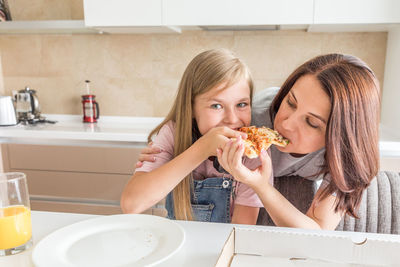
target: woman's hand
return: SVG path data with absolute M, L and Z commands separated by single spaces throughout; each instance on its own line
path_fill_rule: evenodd
M 226 143 L 229 142 L 230 138 L 238 138 L 242 136 L 243 138 L 247 138 L 247 134 L 242 132 L 237 131 L 224 126 L 220 127 L 212 128 L 197 141 L 196 140 L 197 145 L 200 145 L 202 150 L 206 152 L 207 157 L 212 156 L 216 156 L 216 152 L 218 148 L 222 148 L 225 147 Z
M 153 162 L 156 160 L 154 155 L 159 153 L 162 152 L 162 149 L 158 147 L 154 147 L 152 146 L 153 144 L 154 143 L 150 142 L 147 147 L 143 148 L 140 153 L 138 160 L 136 164 L 136 168 L 138 168 L 142 166 L 144 161 Z
M 222 167 L 227 171 L 238 181 L 248 185 L 253 188 L 253 190 L 261 189 L 269 183 L 272 171 L 272 166 L 271 159 L 266 150 L 264 150 L 260 153 L 260 157 L 262 165 L 255 170 L 251 170 L 242 164 L 242 159 L 244 151 L 244 143 L 240 137 L 235 141 L 229 140 L 223 148 L 224 149 L 217 149 L 218 160 Z

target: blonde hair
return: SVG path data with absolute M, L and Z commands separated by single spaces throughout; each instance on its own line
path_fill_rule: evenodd
M 201 53 L 192 60 L 187 67 L 180 82 L 176 98 L 172 107 L 168 114 L 162 123 L 155 128 L 148 136 L 148 142 L 150 142 L 153 136 L 158 133 L 162 126 L 171 121 L 175 122 L 176 126 L 174 140 L 174 157 L 179 155 L 192 145 L 193 114 L 193 104 L 196 97 L 209 91 L 222 83 L 226 83 L 225 88 L 229 87 L 243 78 L 247 80 L 250 90 L 250 99 L 252 98 L 253 90 L 253 83 L 250 72 L 247 66 L 236 57 L 231 51 L 224 49 L 213 49 Z M 192 175 L 190 174 L 183 179 L 173 190 L 173 197 L 175 218 L 181 220 L 192 220 L 193 218 L 191 205 Z

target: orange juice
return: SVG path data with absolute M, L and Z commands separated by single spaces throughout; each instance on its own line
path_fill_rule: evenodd
M 31 214 L 30 209 L 24 206 L 8 206 L 10 207 L 0 208 L 0 249 L 7 249 L 14 248 L 20 246 L 24 244 L 30 240 L 32 235 L 31 222 Z

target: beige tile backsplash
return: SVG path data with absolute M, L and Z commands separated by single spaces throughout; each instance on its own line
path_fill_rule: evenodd
M 383 78 L 387 33 L 309 33 L 300 31 L 252 32 L 215 32 L 193 31 L 180 34 L 107 35 L 0 35 L 1 66 L 3 73 L 3 90 L 5 94 L 28 85 L 37 90 L 43 113 L 81 114 L 80 95 L 84 93 L 84 80 L 88 79 L 100 105 L 101 115 L 136 116 L 165 116 L 173 101 L 180 78 L 187 64 L 197 53 L 210 48 L 223 47 L 231 49 L 248 64 L 253 74 L 257 90 L 270 86 L 279 86 L 294 68 L 306 60 L 322 53 L 336 52 L 353 54 L 365 60 L 375 71 L 381 82 Z
M 11 90 L 23 89 L 27 85 L 37 90 L 43 113 L 72 114 L 81 114 L 81 96 L 85 91 L 84 80 L 91 79 L 91 87 L 100 105 L 101 115 L 130 116 L 165 116 L 173 101 L 180 78 L 186 66 L 195 55 L 207 49 L 222 47 L 231 49 L 248 64 L 253 74 L 257 90 L 270 86 L 280 86 L 286 77 L 300 64 L 312 57 L 325 53 L 337 52 L 352 54 L 361 58 L 369 64 L 382 82 L 386 49 L 387 33 L 380 32 L 358 33 L 311 33 L 298 31 L 263 31 L 221 32 L 191 31 L 180 34 L 95 35 L 0 35 L 0 72 L 0 94 L 11 95 Z M 14 0 L 9 2 L 13 20 L 83 19 L 82 0 L 37 0 Z
M 79 20 L 84 18 L 83 7 L 83 0 L 8 0 L 11 15 L 13 20 L 60 20 L 79 19 Z

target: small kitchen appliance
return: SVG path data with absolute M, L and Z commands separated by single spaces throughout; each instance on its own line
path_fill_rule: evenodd
M 18 120 L 24 122 L 36 119 L 40 119 L 40 107 L 38 98 L 36 94 L 36 91 L 29 88 L 30 87 L 25 87 L 25 89 L 19 90 L 15 95 L 16 106 L 16 110 L 18 118 Z
M 51 121 L 44 118 L 46 117 L 41 116 L 41 110 L 38 97 L 37 98 L 36 90 L 32 90 L 28 86 L 21 90 L 17 92 L 13 92 L 14 97 L 16 104 L 16 110 L 18 122 L 20 122 L 23 124 L 28 124 L 45 123 L 43 122 L 52 123 L 56 123 L 56 121 Z
M 93 123 L 97 122 L 97 119 L 99 119 L 99 106 L 95 99 L 95 95 L 91 94 L 90 93 L 89 85 L 90 81 L 86 80 L 86 90 L 87 94 L 86 95 L 82 95 L 83 118 L 83 122 L 88 123 Z
M 10 96 L 0 96 L 0 126 L 7 126 L 16 125 L 17 123 L 16 113 L 15 110 L 12 97 Z
M 95 100 L 95 95 L 84 95 L 82 96 L 83 114 L 83 122 L 88 123 L 92 123 L 97 122 L 97 120 L 99 117 L 99 106 L 97 102 Z

